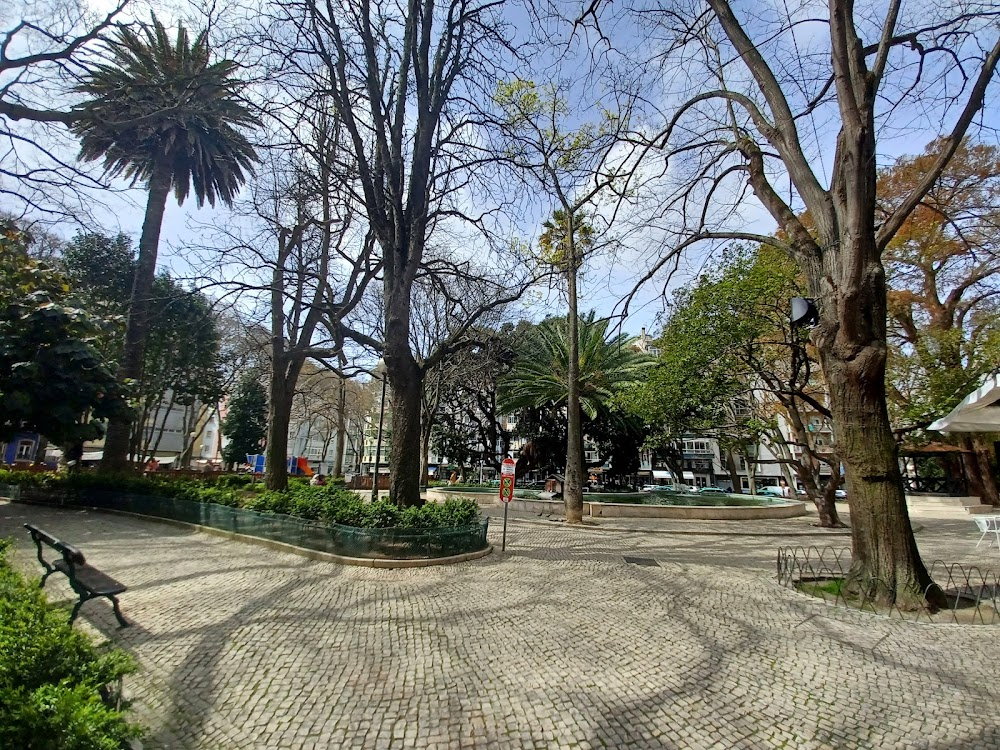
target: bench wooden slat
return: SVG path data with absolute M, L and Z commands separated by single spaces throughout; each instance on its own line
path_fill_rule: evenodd
M 73 576 L 80 585 L 95 596 L 105 596 L 122 593 L 127 590 L 126 586 L 98 569 L 87 564 L 73 565 Z M 69 567 L 65 561 L 59 560 L 54 563 L 53 567 L 68 576 L 70 575 Z

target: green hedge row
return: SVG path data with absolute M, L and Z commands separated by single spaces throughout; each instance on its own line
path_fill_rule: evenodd
M 61 475 L 0 470 L 0 484 L 34 487 L 56 491 L 87 489 L 175 497 L 196 502 L 213 503 L 267 513 L 281 513 L 307 519 L 367 528 L 436 528 L 462 526 L 474 523 L 480 518 L 478 504 L 472 499 L 449 500 L 444 503 L 427 503 L 421 506 L 402 510 L 386 498 L 374 503 L 365 501 L 339 483 L 332 483 L 323 487 L 314 487 L 302 480 L 293 480 L 286 491 L 248 491 L 244 477 L 229 475 L 212 482 L 203 482 L 195 478 L 142 477 L 129 475 L 114 476 L 85 472 Z
M 128 720 L 124 711 L 117 708 L 116 684 L 121 677 L 134 671 L 135 665 L 129 655 L 119 650 L 99 652 L 82 632 L 74 630 L 68 623 L 66 611 L 51 609 L 36 584 L 27 581 L 8 563 L 9 541 L 0 539 L 0 748 L 32 750 L 121 750 L 127 739 L 139 736 L 140 728 Z

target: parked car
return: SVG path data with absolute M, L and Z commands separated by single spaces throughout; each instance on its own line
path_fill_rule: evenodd
M 704 494 L 726 494 L 726 491 L 721 488 L 713 486 L 707 486 L 699 489 L 698 492 Z
M 784 488 L 777 486 L 765 486 L 757 489 L 757 494 L 772 497 L 784 498 Z
M 645 492 L 650 492 L 663 491 L 667 490 L 667 487 L 660 485 L 646 485 L 641 487 L 640 491 Z
M 838 500 L 842 500 L 847 499 L 847 491 L 843 489 L 837 489 L 835 492 L 835 498 Z

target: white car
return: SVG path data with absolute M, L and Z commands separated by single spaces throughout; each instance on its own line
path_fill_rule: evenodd
M 668 489 L 666 486 L 656 485 L 646 485 L 641 488 L 641 492 L 647 492 L 664 491 Z
M 757 489 L 757 494 L 766 496 L 782 498 L 785 497 L 783 488 L 779 486 L 766 486 Z

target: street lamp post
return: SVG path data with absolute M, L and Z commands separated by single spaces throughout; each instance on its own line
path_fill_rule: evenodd
M 375 371 L 381 373 L 382 386 L 381 391 L 379 423 L 378 428 L 376 449 L 374 465 L 372 496 L 372 502 L 378 501 L 379 491 L 378 485 L 379 481 L 379 468 L 383 429 L 386 383 L 385 363 L 383 359 L 380 359 Z

